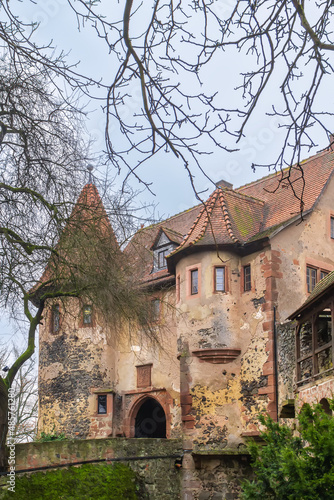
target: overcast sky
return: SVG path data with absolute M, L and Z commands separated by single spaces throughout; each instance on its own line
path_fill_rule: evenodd
M 69 7 L 67 0 L 46 0 L 33 3 L 14 0 L 11 3 L 13 10 L 28 20 L 40 23 L 37 33 L 41 43 L 48 43 L 52 38 L 55 48 L 69 52 L 68 59 L 72 63 L 80 61 L 79 70 L 96 78 L 101 77 L 107 82 L 112 80 L 115 62 L 111 54 L 109 55 L 104 41 L 98 38 L 94 29 L 88 25 L 79 32 L 74 14 Z M 247 136 L 238 145 L 240 151 L 232 154 L 209 147 L 212 154 L 203 159 L 203 165 L 209 177 L 216 182 L 223 178 L 237 187 L 269 173 L 266 169 L 259 169 L 254 173 L 251 169 L 251 163 L 266 163 L 273 159 L 283 133 L 278 127 L 277 119 L 265 115 L 262 110 L 265 106 L 260 106 L 249 127 Z M 158 204 L 158 211 L 161 216 L 171 215 L 188 208 L 197 202 L 187 177 L 187 173 L 173 155 L 165 153 L 154 159 L 140 171 L 143 180 L 151 182 L 155 197 L 145 193 L 141 197 L 148 201 L 152 200 Z M 209 70 L 207 85 L 211 91 L 226 85 L 233 89 L 237 62 L 239 71 L 242 66 L 241 61 L 226 57 L 224 65 L 214 67 Z M 93 102 L 89 106 L 90 110 L 96 109 L 87 119 L 87 127 L 91 135 L 96 141 L 95 148 L 104 149 L 104 124 L 105 118 L 97 103 Z M 121 14 L 122 2 L 104 1 L 100 9 L 108 16 Z M 124 111 L 125 115 L 134 112 L 140 107 L 139 89 L 133 89 L 133 99 Z M 215 187 L 197 171 L 196 176 L 197 186 L 201 189 L 208 189 L 208 196 Z M 217 8 L 227 8 L 228 2 L 217 2 Z M 270 103 L 272 97 L 269 90 L 264 98 Z M 135 189 L 140 186 L 133 178 L 132 184 Z M 319 150 L 327 145 L 322 137 L 323 143 L 319 144 Z M 115 129 L 115 139 L 119 132 Z

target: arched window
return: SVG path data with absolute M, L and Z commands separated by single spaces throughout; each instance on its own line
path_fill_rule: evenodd
M 329 404 L 328 400 L 326 398 L 322 398 L 320 401 L 320 405 L 321 405 L 325 413 L 329 415 L 332 415 L 332 411 Z

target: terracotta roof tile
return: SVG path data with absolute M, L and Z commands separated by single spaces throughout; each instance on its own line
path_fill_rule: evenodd
M 269 237 L 273 232 L 290 223 L 300 215 L 300 202 L 295 196 L 289 184 L 288 178 L 297 196 L 302 196 L 304 204 L 303 211 L 307 212 L 313 208 L 327 184 L 334 170 L 334 152 L 330 150 L 321 152 L 305 161 L 301 162 L 303 173 L 296 165 L 290 170 L 286 169 L 282 172 L 272 174 L 247 185 L 234 190 L 227 186 L 220 186 L 211 195 L 204 205 L 200 205 L 166 220 L 161 223 L 139 231 L 130 244 L 127 250 L 133 254 L 134 248 L 138 245 L 138 260 L 142 259 L 141 273 L 154 279 L 152 272 L 153 262 L 153 256 L 150 247 L 157 236 L 157 231 L 162 228 L 169 239 L 180 244 L 167 258 L 171 257 L 187 248 L 209 245 L 242 245 L 262 238 Z M 172 238 L 172 234 L 177 234 L 179 238 L 184 237 L 182 242 Z M 142 247 L 146 247 L 146 253 L 144 259 Z
M 313 208 L 313 207 L 332 174 L 334 166 L 334 152 L 330 151 L 324 151 L 300 163 L 300 165 L 303 170 L 303 176 L 298 166 L 293 166 L 289 174 L 289 169 L 279 172 L 270 175 L 245 186 L 238 188 L 237 192 L 258 198 L 264 201 L 266 206 L 263 230 L 282 223 L 299 214 L 301 209 L 299 200 L 294 195 L 293 191 L 289 185 L 288 178 L 294 190 L 298 197 L 302 197 L 304 203 L 303 210 L 305 212 Z
M 85 228 L 96 226 L 98 236 L 118 249 L 119 247 L 116 237 L 105 209 L 97 189 L 94 184 L 89 183 L 84 186 L 70 215 L 56 247 L 57 251 L 61 253 L 62 246 L 67 238 L 70 237 L 72 231 L 77 232 L 78 229 L 82 229 L 83 235 L 85 232 Z M 49 263 L 46 267 L 38 283 L 32 289 L 32 291 L 42 284 L 44 284 L 52 278 L 53 270 Z
M 184 240 L 178 248 L 169 255 L 173 255 L 184 249 L 193 245 L 222 245 L 240 243 L 244 243 L 260 231 L 263 218 L 264 203 L 251 197 L 234 192 L 232 189 L 219 187 L 213 193 L 203 207 L 189 232 Z

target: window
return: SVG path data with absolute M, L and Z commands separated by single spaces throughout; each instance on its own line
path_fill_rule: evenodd
M 297 382 L 300 384 L 305 383 L 315 376 L 317 376 L 332 369 L 333 365 L 332 356 L 332 332 L 331 309 L 328 307 L 323 309 L 313 316 L 311 320 L 303 322 L 298 328 L 297 333 Z
M 91 325 L 92 323 L 92 306 L 90 305 L 84 305 L 83 310 L 83 324 L 86 325 Z
M 334 239 L 334 216 L 331 216 L 330 219 L 330 235 L 331 239 Z
M 98 395 L 97 401 L 98 403 L 98 409 L 97 413 L 100 414 L 106 414 L 107 412 L 107 395 L 105 394 L 103 395 Z
M 329 274 L 329 271 L 315 267 L 311 266 L 306 266 L 306 270 L 307 292 L 310 293 L 312 292 L 318 282 L 319 281 Z
M 190 274 L 191 280 L 191 295 L 195 295 L 198 294 L 198 269 L 193 269 L 195 270 L 191 270 Z
M 155 322 L 159 321 L 160 317 L 160 300 L 158 299 L 153 299 L 151 302 L 151 319 L 154 323 Z
M 59 332 L 60 326 L 60 309 L 59 304 L 57 304 L 52 307 L 52 320 L 51 329 L 54 334 Z
M 198 299 L 201 293 L 201 262 L 196 263 L 196 264 L 186 267 L 186 296 L 187 299 Z
M 322 279 L 329 274 L 329 272 L 321 270 L 320 271 L 320 279 Z
M 307 289 L 308 293 L 312 292 L 317 282 L 317 269 L 307 266 Z
M 160 269 L 167 268 L 166 257 L 170 251 L 169 249 L 165 249 L 163 250 L 158 252 L 158 268 Z
M 243 267 L 243 287 L 244 291 L 250 291 L 251 289 L 251 266 L 249 265 L 247 265 Z
M 214 290 L 217 292 L 224 292 L 226 291 L 225 286 L 225 267 L 215 267 L 214 272 Z
M 180 300 L 180 288 L 181 284 L 180 275 L 177 275 L 176 280 L 176 296 L 177 298 L 176 299 L 178 303 Z

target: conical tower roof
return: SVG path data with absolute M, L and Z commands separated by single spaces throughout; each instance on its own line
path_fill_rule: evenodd
M 211 195 L 203 207 L 193 225 L 183 241 L 170 255 L 171 256 L 189 247 L 199 246 L 224 245 L 230 245 L 243 244 L 253 236 L 260 232 L 263 218 L 264 202 L 248 196 L 237 193 L 231 189 L 218 187 Z
M 90 252 L 94 251 L 94 244 L 106 245 L 121 254 L 119 246 L 108 216 L 97 189 L 94 184 L 88 183 L 83 188 L 81 192 L 56 246 L 55 250 L 58 258 L 52 255 L 40 279 L 31 291 L 37 291 L 41 285 L 50 284 L 54 280 L 59 282 L 60 278 L 64 280 L 72 273 L 72 269 L 77 253 L 81 260 L 85 257 L 85 252 L 82 252 L 82 247 L 87 246 L 87 259 Z

